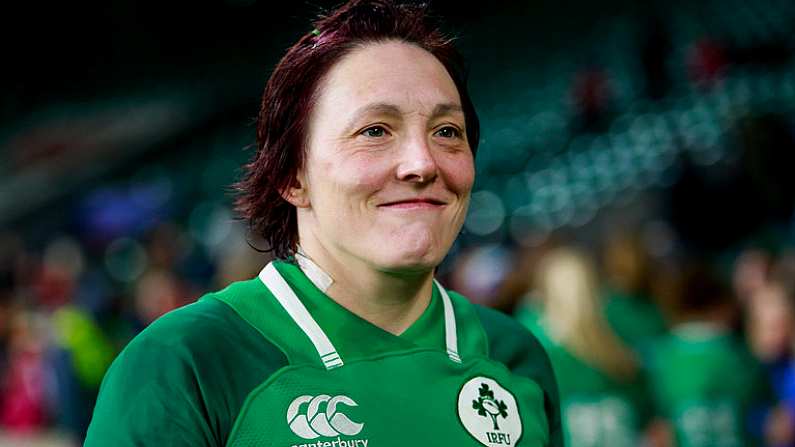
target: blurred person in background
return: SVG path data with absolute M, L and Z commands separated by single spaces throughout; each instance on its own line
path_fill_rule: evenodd
M 435 282 L 434 273 L 461 230 L 474 180 L 474 155 L 479 139 L 479 127 L 458 55 L 450 40 L 429 23 L 427 5 L 383 1 L 351 1 L 318 20 L 282 58 L 266 85 L 258 122 L 258 150 L 240 185 L 239 209 L 278 257 L 251 280 L 241 281 L 157 319 L 125 348 L 106 374 L 87 437 L 86 446 L 181 445 L 188 446 L 311 445 L 402 446 L 408 444 L 562 446 L 557 388 L 548 358 L 535 337 L 505 315 L 471 303 Z
M 92 406 L 102 378 L 116 351 L 90 308 L 83 252 L 77 241 L 69 237 L 56 236 L 45 245 L 40 256 L 27 248 L 21 239 L 6 236 L 0 261 L 3 279 L 2 294 L 4 311 L 0 317 L 0 335 L 7 350 L 7 362 L 0 364 L 1 391 L 0 396 L 0 427 L 18 438 L 20 443 L 33 439 L 41 432 L 52 427 L 59 429 L 67 439 L 80 442 L 85 434 Z
M 743 309 L 748 305 L 752 297 L 764 289 L 768 284 L 770 270 L 772 261 L 769 253 L 762 249 L 745 249 L 737 257 L 734 262 L 732 274 L 732 285 L 735 295 Z
M 792 341 L 795 331 L 794 325 L 793 304 L 788 292 L 781 283 L 772 281 L 755 292 L 750 299 L 747 315 L 747 328 L 750 345 L 755 355 L 765 363 L 774 363 L 789 358 L 792 353 Z
M 57 236 L 50 241 L 44 249 L 34 288 L 39 306 L 37 314 L 49 327 L 43 349 L 44 366 L 51 381 L 46 391 L 50 401 L 49 415 L 58 427 L 79 442 L 84 438 L 101 380 L 117 351 L 112 342 L 99 323 L 94 286 L 83 249 L 77 240 L 68 236 Z
M 622 235 L 610 237 L 603 254 L 606 283 L 604 311 L 607 319 L 616 334 L 637 353 L 641 354 L 641 361 L 650 341 L 666 332 L 666 323 L 663 312 L 652 294 L 652 275 L 650 258 L 638 237 Z
M 14 294 L 18 281 L 16 269 L 16 256 L 18 239 L 9 233 L 0 233 L 0 378 L 7 367 L 10 326 L 12 318 L 13 302 Z M 3 398 L 0 395 L 0 405 L 2 405 Z
M 795 358 L 793 358 L 793 347 L 795 343 L 795 315 L 793 291 L 782 282 L 771 280 L 766 286 L 757 290 L 749 301 L 749 308 L 746 316 L 748 337 L 753 353 L 763 363 L 776 396 L 782 405 L 774 417 L 771 428 L 776 434 L 777 446 L 786 446 L 795 445 L 795 384 Z
M 604 317 L 599 293 L 600 287 L 595 268 L 585 253 L 571 248 L 559 248 L 551 251 L 539 261 L 534 282 L 536 288 L 515 316 L 539 338 L 549 354 L 559 385 L 566 445 L 573 447 L 602 446 L 618 447 L 639 445 L 644 438 L 644 432 L 651 418 L 651 409 L 639 363 L 633 353 L 611 329 Z
M 493 244 L 487 244 L 462 251 L 456 258 L 449 280 L 453 289 L 466 296 L 471 302 L 505 312 L 512 309 L 513 304 L 503 300 L 503 295 L 499 292 L 508 275 L 514 268 L 513 254 L 504 246 Z
M 497 304 L 495 308 L 507 313 L 514 315 L 526 308 L 526 300 L 528 292 L 535 289 L 536 272 L 539 263 L 547 253 L 565 244 L 566 239 L 563 235 L 555 234 L 550 234 L 539 243 L 531 247 L 525 247 L 519 248 L 514 256 L 512 267 L 503 280 L 496 294 L 497 298 Z
M 780 428 L 781 420 L 773 411 L 775 400 L 762 367 L 732 330 L 737 315 L 737 308 L 729 290 L 707 266 L 696 265 L 684 270 L 676 311 L 677 324 L 672 327 L 671 333 L 655 341 L 652 347 L 649 366 L 650 383 L 657 411 L 670 424 L 677 447 L 709 447 L 764 445 L 765 439 L 778 446 L 781 440 L 779 434 L 787 430 Z
M 59 308 L 50 317 L 50 322 L 53 326 L 53 339 L 47 353 L 48 365 L 54 376 L 53 398 L 55 402 L 53 412 L 58 426 L 80 442 L 84 437 L 102 378 L 115 355 L 117 351 L 107 334 L 97 323 L 93 315 L 84 308 L 73 303 Z
M 48 399 L 52 397 L 50 385 L 52 381 L 45 363 L 45 338 L 41 325 L 42 321 L 35 313 L 18 307 L 11 312 L 8 343 L 8 361 L 4 376 L 0 380 L 0 393 L 3 397 L 0 408 L 0 426 L 14 433 L 31 433 L 43 429 L 50 420 L 52 404 Z
M 160 269 L 152 269 L 142 275 L 136 284 L 134 294 L 136 315 L 140 318 L 143 326 L 147 326 L 167 312 L 186 304 L 184 291 L 175 275 L 168 270 Z

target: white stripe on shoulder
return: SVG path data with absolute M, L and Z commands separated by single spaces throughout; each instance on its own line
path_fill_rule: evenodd
M 458 350 L 456 321 L 452 303 L 446 290 L 434 278 L 434 282 L 440 292 L 443 304 L 445 323 L 445 338 L 447 354 L 451 360 L 457 363 L 461 363 L 461 359 Z
M 330 340 L 310 314 L 306 308 L 289 285 L 271 262 L 259 273 L 259 278 L 272 293 L 294 321 L 308 337 L 316 349 L 326 369 L 332 369 L 343 365 L 343 362 Z

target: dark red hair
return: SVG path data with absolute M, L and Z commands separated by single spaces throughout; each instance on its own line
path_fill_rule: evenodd
M 474 154 L 479 140 L 479 122 L 466 87 L 466 73 L 462 57 L 452 45 L 452 39 L 444 36 L 437 26 L 431 24 L 427 4 L 406 4 L 383 0 L 353 0 L 314 22 L 315 29 L 305 35 L 289 49 L 276 66 L 265 87 L 257 122 L 257 152 L 251 161 L 244 166 L 244 178 L 235 185 L 239 194 L 236 201 L 236 208 L 241 217 L 248 220 L 252 230 L 263 237 L 277 258 L 288 258 L 294 253 L 298 242 L 298 236 L 295 207 L 283 199 L 281 193 L 293 185 L 297 174 L 303 165 L 308 122 L 320 81 L 334 64 L 354 49 L 368 43 L 396 40 L 416 45 L 434 55 L 445 67 L 457 87 L 465 117 L 467 139 Z

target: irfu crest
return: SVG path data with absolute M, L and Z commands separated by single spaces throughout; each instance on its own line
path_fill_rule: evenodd
M 501 400 L 495 399 L 493 392 L 486 383 L 482 383 L 479 389 L 479 396 L 477 400 L 473 400 L 472 403 L 473 409 L 477 410 L 478 414 L 481 416 L 489 416 L 492 421 L 494 430 L 499 430 L 498 417 L 506 418 L 508 416 L 506 404 Z
M 516 399 L 513 394 L 493 378 L 478 376 L 470 379 L 464 384 L 459 392 L 457 407 L 459 419 L 467 431 L 485 447 L 515 447 L 521 440 L 523 428 Z

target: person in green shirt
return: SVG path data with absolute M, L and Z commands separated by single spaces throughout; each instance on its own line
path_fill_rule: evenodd
M 537 335 L 548 352 L 559 385 L 563 426 L 566 445 L 573 447 L 616 447 L 641 445 L 651 417 L 651 409 L 644 380 L 634 355 L 613 332 L 602 314 L 598 292 L 599 288 L 594 268 L 584 253 L 570 248 L 557 248 L 540 260 L 536 273 L 536 289 L 516 314 L 517 319 Z
M 667 331 L 666 320 L 652 291 L 651 261 L 639 238 L 623 235 L 612 237 L 607 243 L 603 258 L 606 281 L 606 286 L 603 291 L 604 314 L 615 333 L 639 355 L 643 361 L 647 348 L 652 341 Z
M 562 445 L 557 387 L 549 361 L 537 339 L 508 317 L 472 304 L 434 281 L 434 270 L 448 252 L 464 221 L 474 178 L 474 155 L 479 137 L 477 117 L 466 89 L 461 60 L 448 39 L 430 25 L 424 5 L 362 0 L 349 2 L 321 19 L 281 58 L 265 88 L 257 126 L 258 150 L 239 186 L 238 210 L 268 242 L 277 259 L 265 266 L 256 278 L 237 283 L 159 318 L 131 342 L 113 363 L 103 382 L 86 441 L 86 446 L 224 446 L 347 447 L 425 445 L 534 447 Z
M 706 266 L 688 267 L 683 277 L 677 312 L 681 321 L 672 328 L 671 334 L 657 340 L 651 348 L 650 381 L 658 413 L 670 424 L 677 445 L 681 447 L 697 447 L 702 446 L 719 447 L 764 445 L 767 415 L 774 403 L 772 391 L 760 365 L 748 350 L 744 342 L 732 333 L 732 324 L 736 316 L 735 304 L 728 290 Z

